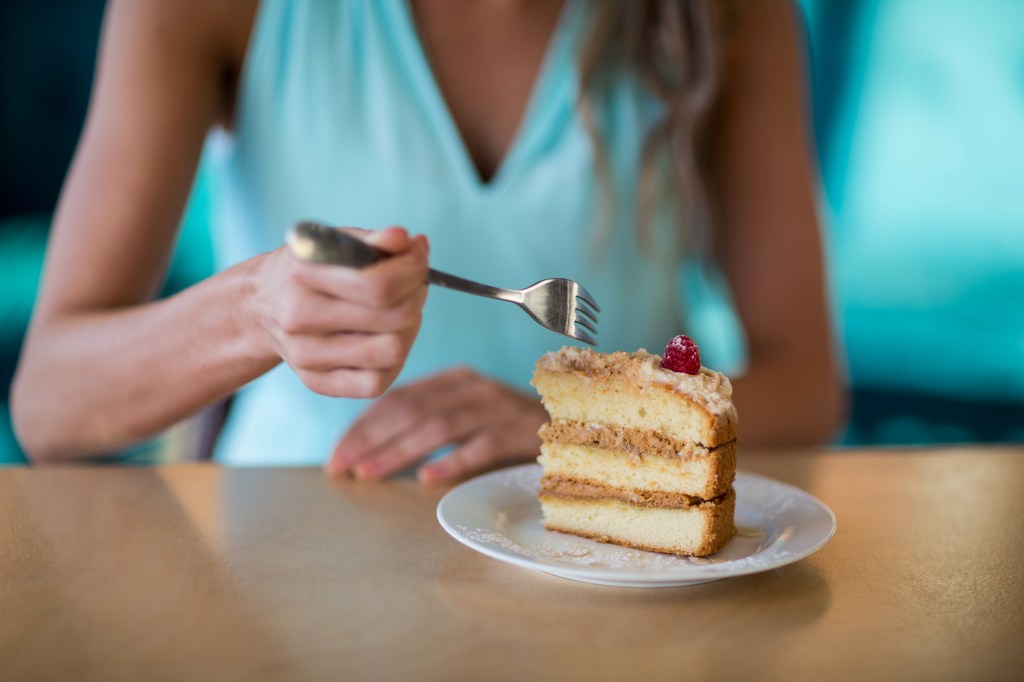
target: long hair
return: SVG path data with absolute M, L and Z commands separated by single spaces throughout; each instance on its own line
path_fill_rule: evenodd
M 638 173 L 636 235 L 642 246 L 649 246 L 655 207 L 666 191 L 677 197 L 679 238 L 686 249 L 702 257 L 713 257 L 715 241 L 711 192 L 706 179 L 703 140 L 706 118 L 714 102 L 719 80 L 717 21 L 709 0 L 597 0 L 592 3 L 593 19 L 591 32 L 579 55 L 581 82 L 579 107 L 582 119 L 593 144 L 597 176 L 601 188 L 602 218 L 598 227 L 597 244 L 602 251 L 609 241 L 615 198 L 608 155 L 597 115 L 602 95 L 614 78 L 629 72 L 664 104 L 665 115 L 648 133 L 643 146 Z M 665 186 L 666 155 L 674 172 L 667 175 L 671 185 Z

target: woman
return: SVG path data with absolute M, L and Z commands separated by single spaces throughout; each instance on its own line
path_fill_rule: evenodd
M 696 0 L 591 3 L 569 0 L 464 3 L 456 0 L 318 2 L 113 2 L 108 12 L 91 111 L 55 220 L 41 294 L 13 392 L 15 426 L 25 449 L 35 460 L 63 460 L 108 453 L 153 434 L 238 390 L 216 457 L 227 464 L 327 463 L 328 472 L 377 480 L 450 446 L 449 454 L 418 467 L 421 481 L 446 480 L 535 455 L 544 411 L 526 386 L 533 360 L 562 342 L 509 306 L 435 290 L 426 306 L 425 272 L 429 265 L 501 286 L 522 286 L 551 275 L 582 281 L 602 305 L 601 350 L 659 348 L 683 328 L 698 338 L 709 364 L 742 372 L 734 384 L 745 446 L 822 442 L 836 425 L 841 402 L 822 284 L 823 275 L 801 106 L 796 32 L 785 0 L 718 6 Z M 222 272 L 172 298 L 152 301 L 208 132 L 217 126 L 204 158 L 220 198 L 214 223 Z M 364 271 L 300 263 L 281 246 L 284 229 L 304 217 L 366 228 L 406 224 L 364 234 L 393 257 Z

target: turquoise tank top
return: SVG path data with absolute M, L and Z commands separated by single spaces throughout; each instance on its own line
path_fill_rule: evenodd
M 596 258 L 592 247 L 600 203 L 592 146 L 575 107 L 579 82 L 575 57 L 587 23 L 586 3 L 569 0 L 564 8 L 512 146 L 492 180 L 481 181 L 448 110 L 418 38 L 411 11 L 404 0 L 297 1 L 269 0 L 262 3 L 253 29 L 240 87 L 234 131 L 211 136 L 203 163 L 212 190 L 214 246 L 220 268 L 281 246 L 285 230 L 299 219 L 313 218 L 330 224 L 376 228 L 399 224 L 430 237 L 432 267 L 497 286 L 521 288 L 547 277 L 566 277 L 582 282 L 601 304 L 600 351 L 646 348 L 659 353 L 672 336 L 685 331 L 700 342 L 706 365 L 735 372 L 742 366 L 743 338 L 720 276 L 695 267 L 680 271 L 671 220 L 664 210 L 655 227 L 655 249 L 642 254 L 634 235 L 632 202 L 619 201 L 607 258 Z M 544 329 L 513 305 L 432 287 L 425 309 L 421 331 L 398 383 L 411 381 L 462 364 L 526 391 L 536 358 L 573 341 Z M 322 464 L 350 423 L 367 407 L 368 401 L 325 397 L 308 390 L 289 367 L 283 364 L 239 391 L 214 457 L 227 465 Z M 634 82 L 618 83 L 601 114 L 610 133 L 607 143 L 618 196 L 633 197 L 642 140 L 661 107 Z

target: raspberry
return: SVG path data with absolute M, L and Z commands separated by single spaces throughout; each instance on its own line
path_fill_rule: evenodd
M 679 335 L 672 339 L 665 349 L 661 367 L 677 372 L 695 375 L 700 373 L 701 363 L 698 346 L 689 336 Z

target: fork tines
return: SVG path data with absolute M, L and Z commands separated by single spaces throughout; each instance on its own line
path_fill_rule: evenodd
M 591 294 L 579 284 L 575 284 L 574 291 L 576 304 L 574 308 L 571 320 L 573 325 L 572 337 L 591 345 L 596 345 L 596 339 L 587 330 L 595 335 L 597 334 L 596 326 L 598 322 L 597 315 L 600 311 L 598 304 Z

